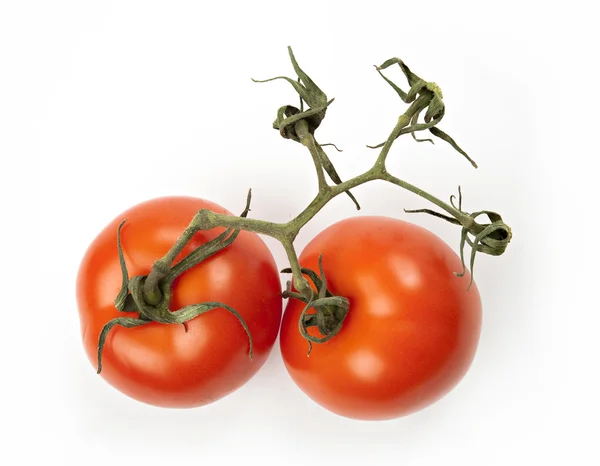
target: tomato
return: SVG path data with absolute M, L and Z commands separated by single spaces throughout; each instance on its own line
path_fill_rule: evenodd
M 152 322 L 135 328 L 114 327 L 108 335 L 103 351 L 102 377 L 120 391 L 133 398 L 152 405 L 177 408 L 201 406 L 215 401 L 239 388 L 253 376 L 264 363 L 276 340 L 282 313 L 281 283 L 275 261 L 264 242 L 254 233 L 242 232 L 231 245 L 179 276 L 174 283 L 170 311 L 189 305 L 212 301 L 221 302 L 235 309 L 245 321 L 253 338 L 253 357 L 249 359 L 249 339 L 239 320 L 224 308 L 217 308 L 187 321 L 188 332 L 182 325 Z M 117 228 L 123 219 L 127 219 L 121 231 L 122 246 L 130 277 L 148 274 L 154 262 L 167 252 L 186 228 L 198 210 L 206 208 L 217 213 L 231 214 L 210 201 L 189 197 L 166 197 L 152 200 L 137 205 L 115 218 L 91 243 L 81 263 L 77 279 L 77 297 L 83 342 L 88 357 L 96 369 L 99 334 L 104 325 L 113 318 L 138 314 L 118 312 L 113 302 L 120 289 L 122 281 L 117 248 Z M 222 233 L 223 228 L 197 232 L 175 261 L 180 259 L 193 249 Z
M 321 254 L 323 269 L 331 294 L 348 298 L 350 306 L 341 331 L 327 342 L 312 345 L 312 350 L 307 357 L 308 343 L 299 332 L 298 321 L 305 304 L 298 299 L 290 299 L 286 307 L 280 333 L 280 346 L 286 369 L 299 388 L 313 400 L 330 411 L 346 417 L 369 420 L 398 418 L 428 406 L 449 392 L 465 375 L 473 360 L 479 340 L 481 324 L 481 300 L 475 283 L 468 289 L 470 278 L 468 271 L 462 279 L 454 274 L 462 271 L 461 261 L 449 246 L 428 230 L 407 222 L 391 218 L 366 216 L 347 219 L 332 225 L 317 236 L 306 246 L 299 259 L 301 266 L 319 272 L 318 261 Z M 322 336 L 313 326 L 308 334 Z

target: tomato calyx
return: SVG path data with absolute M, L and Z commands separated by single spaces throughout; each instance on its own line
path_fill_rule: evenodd
M 256 82 L 261 83 L 282 79 L 290 83 L 298 94 L 300 99 L 299 108 L 292 105 L 284 105 L 278 109 L 276 118 L 273 124 L 273 128 L 278 130 L 283 138 L 290 139 L 308 147 L 319 170 L 319 188 L 324 188 L 325 180 L 322 174 L 323 168 L 335 184 L 340 185 L 342 181 L 331 161 L 323 149 L 327 144 L 319 145 L 314 136 L 315 132 L 325 117 L 327 109 L 334 100 L 333 98 L 328 100 L 327 96 L 305 72 L 299 66 L 291 48 L 287 48 L 294 70 L 299 78 L 296 80 L 284 76 L 280 76 L 264 80 L 252 80 Z M 352 193 L 347 189 L 346 193 L 353 202 L 359 211 L 360 205 Z M 308 105 L 308 109 L 304 110 L 304 103 Z
M 320 277 L 315 271 L 305 268 L 301 268 L 301 272 L 309 277 L 317 290 L 316 298 L 313 289 L 309 287 L 309 297 L 291 290 L 291 284 L 288 280 L 286 289 L 283 293 L 283 298 L 297 299 L 306 303 L 298 322 L 298 327 L 301 334 L 307 341 L 309 346 L 307 356 L 312 352 L 312 343 L 324 343 L 328 341 L 340 332 L 349 309 L 349 300 L 341 296 L 335 296 L 328 290 L 326 277 L 322 265 L 322 254 L 319 258 Z M 322 336 L 316 336 L 309 333 L 308 328 L 316 327 Z M 292 273 L 291 267 L 281 270 L 282 273 Z M 311 308 L 315 311 L 310 313 Z
M 291 105 L 286 105 L 279 108 L 277 112 L 277 117 L 273 124 L 273 128 L 279 130 L 282 137 L 300 142 L 299 138 L 295 131 L 295 123 L 303 119 L 308 123 L 311 134 L 318 128 L 325 116 L 327 108 L 333 101 L 333 99 L 329 100 L 326 95 L 306 73 L 299 66 L 292 51 L 291 47 L 288 47 L 288 51 L 294 70 L 299 78 L 296 80 L 283 76 L 278 76 L 273 78 L 262 80 L 257 80 L 253 79 L 254 82 L 262 83 L 282 79 L 290 83 L 299 95 L 300 99 L 300 109 Z M 310 108 L 305 111 L 303 107 L 305 102 Z
M 396 139 L 401 135 L 410 133 L 416 142 L 435 142 L 431 139 L 420 139 L 416 137 L 416 132 L 427 130 L 434 136 L 448 143 L 469 161 L 474 168 L 478 167 L 475 161 L 462 149 L 458 145 L 452 137 L 436 126 L 442 120 L 445 114 L 445 105 L 440 87 L 434 82 L 428 82 L 416 75 L 400 58 L 392 58 L 387 60 L 381 65 L 375 67 L 380 76 L 394 89 L 404 103 L 411 103 L 410 119 L 405 114 L 399 117 L 398 130 L 393 133 L 392 140 Z M 383 70 L 396 64 L 399 66 L 406 78 L 410 89 L 406 93 L 391 80 L 382 73 Z M 377 145 L 367 147 L 374 149 L 384 147 L 388 140 Z M 421 112 L 426 109 L 423 123 L 418 123 Z
M 106 323 L 102 329 L 98 340 L 97 367 L 98 375 L 102 370 L 102 354 L 108 333 L 116 325 L 128 328 L 141 326 L 153 322 L 164 324 L 182 324 L 187 333 L 187 322 L 202 314 L 215 309 L 225 309 L 237 318 L 247 334 L 249 341 L 248 357 L 252 360 L 253 340 L 249 329 L 243 318 L 235 309 L 221 302 L 207 302 L 186 306 L 174 311 L 170 310 L 173 283 L 179 275 L 232 244 L 240 233 L 240 229 L 229 228 L 213 239 L 196 248 L 176 264 L 171 265 L 175 258 L 199 229 L 194 219 L 167 254 L 155 262 L 149 274 L 129 277 L 121 241 L 122 228 L 127 220 L 123 220 L 117 230 L 117 246 L 122 278 L 122 286 L 114 301 L 115 308 L 122 313 L 138 312 L 138 317 L 117 317 Z M 246 217 L 250 209 L 251 192 L 249 191 L 245 209 L 240 216 Z
M 442 214 L 431 209 L 419 209 L 413 210 L 403 209 L 408 213 L 425 213 L 445 220 L 450 223 L 462 226 L 461 233 L 461 239 L 459 249 L 462 268 L 462 272 L 455 272 L 455 276 L 462 277 L 466 274 L 465 256 L 464 251 L 467 243 L 471 248 L 470 264 L 471 276 L 470 281 L 467 289 L 470 289 L 473 283 L 473 273 L 475 258 L 478 251 L 489 255 L 498 256 L 502 255 L 505 251 L 512 238 L 512 232 L 509 226 L 504 223 L 501 215 L 496 212 L 485 210 L 472 213 L 468 213 L 462 210 L 462 191 L 460 185 L 458 188 L 458 206 L 455 202 L 455 195 L 450 196 L 450 203 L 460 214 L 465 214 L 459 219 Z M 480 224 L 475 220 L 482 215 L 487 215 L 489 223 Z M 473 236 L 472 240 L 469 235 Z

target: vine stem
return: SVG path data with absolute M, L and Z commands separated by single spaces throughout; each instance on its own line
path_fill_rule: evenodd
M 382 180 L 398 186 L 415 194 L 433 203 L 447 212 L 458 220 L 464 226 L 473 227 L 474 223 L 471 217 L 422 189 L 415 186 L 388 173 L 386 169 L 380 165 L 376 165 L 364 173 L 335 186 L 331 186 L 328 191 L 319 193 L 307 207 L 293 219 L 286 223 L 275 223 L 215 213 L 204 209 L 198 212 L 193 222 L 199 230 L 207 230 L 218 227 L 223 227 L 239 229 L 267 235 L 280 241 L 287 251 L 286 245 L 293 241 L 302 227 L 306 225 L 321 209 L 335 197 L 348 190 L 374 180 Z
M 301 271 L 301 267 L 293 243 L 299 232 L 321 209 L 335 197 L 351 189 L 371 181 L 380 180 L 393 184 L 411 192 L 429 201 L 444 210 L 454 218 L 473 235 L 479 234 L 485 227 L 479 224 L 468 214 L 441 200 L 424 190 L 394 176 L 388 172 L 380 155 L 372 168 L 362 174 L 334 186 L 329 186 L 324 190 L 320 190 L 311 203 L 293 219 L 286 223 L 275 223 L 215 213 L 205 209 L 198 212 L 193 221 L 194 229 L 207 230 L 218 227 L 232 228 L 254 232 L 272 237 L 280 241 L 286 252 L 293 275 L 295 288 L 304 295 L 310 292 L 308 283 Z M 380 153 L 387 153 L 394 140 L 393 135 L 401 130 L 397 124 Z
M 402 130 L 409 125 L 413 117 L 421 112 L 430 102 L 432 97 L 432 93 L 424 93 L 417 98 L 411 105 L 404 114 L 399 117 L 396 125 L 390 134 L 383 147 L 375 163 L 375 167 L 385 167 L 385 161 L 394 141 L 400 136 Z
M 308 123 L 304 119 L 295 123 L 295 131 L 301 142 L 305 147 L 307 147 L 312 157 L 315 167 L 317 175 L 319 192 L 327 191 L 330 188 L 326 181 L 324 171 L 315 140 L 313 136 L 309 131 Z
M 311 289 L 307 281 L 304 277 L 302 271 L 295 248 L 291 240 L 281 242 L 286 252 L 290 265 L 295 282 L 294 285 L 298 292 L 307 299 L 310 299 L 312 295 Z

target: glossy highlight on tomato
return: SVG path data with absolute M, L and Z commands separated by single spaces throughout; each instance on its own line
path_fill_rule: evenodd
M 365 216 L 343 220 L 324 230 L 307 245 L 299 259 L 302 266 L 318 272 L 318 258 L 322 255 L 323 268 L 331 293 L 349 298 L 350 307 L 340 333 L 327 342 L 313 345 L 311 353 L 307 357 L 308 343 L 298 331 L 298 320 L 305 304 L 297 299 L 290 299 L 285 310 L 280 335 L 280 346 L 286 369 L 299 388 L 318 404 L 333 412 L 350 418 L 370 420 L 395 418 L 412 413 L 430 405 L 450 391 L 464 376 L 472 363 L 479 340 L 481 324 L 481 300 L 475 283 L 467 290 L 470 279 L 468 271 L 462 279 L 454 274 L 463 270 L 460 259 L 450 247 L 434 234 L 419 226 L 398 219 Z M 320 335 L 313 326 L 308 333 Z
M 254 233 L 242 231 L 231 245 L 179 276 L 174 283 L 171 310 L 203 302 L 218 301 L 234 308 L 246 322 L 253 338 L 253 358 L 249 358 L 249 339 L 239 320 L 225 309 L 218 308 L 196 317 L 187 323 L 188 331 L 181 325 L 152 322 L 136 328 L 114 327 L 108 335 L 103 351 L 102 377 L 123 393 L 142 402 L 163 407 L 185 408 L 205 405 L 215 401 L 241 387 L 262 367 L 275 342 L 279 328 L 282 310 L 280 279 L 274 259 L 264 242 Z M 120 289 L 122 280 L 117 247 L 117 227 L 126 218 L 121 234 L 122 246 L 130 277 L 148 274 L 154 262 L 170 249 L 188 225 L 198 210 L 206 208 L 216 213 L 231 214 L 225 209 L 209 201 L 191 197 L 163 197 L 138 204 L 117 217 L 95 238 L 84 255 L 77 277 L 77 298 L 83 343 L 89 360 L 96 370 L 98 341 L 102 327 L 112 318 L 138 314 L 118 312 L 113 302 Z M 223 227 L 198 232 L 177 258 L 176 262 L 192 250 L 223 232 Z

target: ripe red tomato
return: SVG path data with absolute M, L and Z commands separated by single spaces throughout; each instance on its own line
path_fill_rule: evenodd
M 225 309 L 214 309 L 189 321 L 187 334 L 183 325 L 152 322 L 136 328 L 114 327 L 108 335 L 103 351 L 102 377 L 123 393 L 142 402 L 165 407 L 193 407 L 211 403 L 237 389 L 250 379 L 264 363 L 277 338 L 282 312 L 281 285 L 275 261 L 264 242 L 255 233 L 241 232 L 233 244 L 179 276 L 174 283 L 170 310 L 176 310 L 189 305 L 210 301 L 222 302 L 236 310 L 246 322 L 253 338 L 253 359 L 249 358 L 249 339 L 239 320 Z M 112 318 L 137 315 L 117 311 L 113 302 L 120 289 L 122 280 L 117 250 L 117 229 L 120 222 L 127 219 L 121 233 L 122 245 L 130 277 L 148 274 L 154 262 L 166 253 L 182 233 L 199 209 L 207 208 L 215 212 L 230 214 L 225 209 L 211 202 L 191 197 L 166 197 L 152 200 L 137 205 L 115 218 L 93 241 L 82 260 L 77 279 L 77 298 L 84 346 L 93 367 L 97 368 L 97 352 L 99 335 L 103 326 Z M 224 231 L 219 228 L 197 233 L 175 261 Z
M 305 304 L 297 299 L 290 299 L 285 310 L 280 336 L 281 349 L 286 368 L 296 384 L 314 401 L 337 414 L 356 419 L 391 419 L 405 415 L 430 405 L 452 389 L 466 373 L 473 359 L 479 339 L 481 323 L 481 300 L 475 284 L 467 291 L 470 279 L 468 271 L 462 279 L 453 273 L 462 271 L 461 261 L 449 246 L 428 230 L 404 221 L 382 217 L 356 217 L 336 223 L 322 232 L 309 243 L 300 256 L 300 265 L 318 272 L 318 257 L 322 254 L 323 268 L 331 293 L 349 298 L 350 308 L 339 333 L 326 343 L 313 344 L 311 353 L 307 358 L 308 342 L 299 334 L 298 321 Z M 319 336 L 318 330 L 313 326 L 308 333 Z

